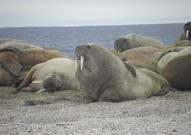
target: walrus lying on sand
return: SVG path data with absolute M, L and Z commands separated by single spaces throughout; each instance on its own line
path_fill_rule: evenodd
M 131 33 L 125 36 L 123 36 L 117 39 L 114 43 L 114 48 L 117 52 L 117 54 L 118 54 L 127 50 L 134 48 L 148 46 L 164 46 L 164 44 L 160 41 L 156 39 L 148 37 L 145 37 L 137 34 Z
M 73 60 L 66 58 L 55 58 L 46 62 L 35 65 L 27 74 L 24 80 L 21 85 L 17 88 L 15 92 L 11 93 L 13 94 L 21 92 L 39 92 L 43 91 L 50 92 L 68 90 L 79 90 L 79 86 L 76 80 L 75 75 L 75 63 Z
M 87 44 L 81 45 L 76 48 L 74 53 L 76 58 L 76 78 L 80 85 L 80 90 L 83 97 L 85 103 L 93 102 L 98 101 L 109 101 L 118 102 L 128 100 L 132 100 L 139 97 L 149 97 L 155 95 L 161 95 L 166 93 L 171 89 L 168 84 L 167 80 L 155 73 L 149 70 L 141 68 L 135 68 L 129 65 L 122 62 L 119 58 L 109 51 L 98 44 L 94 43 Z M 81 63 L 78 62 L 80 59 Z
M 20 50 L 29 49 L 33 49 L 31 48 L 38 49 L 44 49 L 57 51 L 61 52 L 61 51 L 54 47 L 48 47 L 37 45 L 30 43 L 20 40 L 14 39 L 0 39 L 0 47 L 1 49 L 9 47 L 14 47 Z
M 25 49 L 21 51 L 18 49 L 14 47 L 9 47 L 5 48 L 0 48 L 0 77 L 1 75 L 0 82 L 0 86 L 12 86 L 16 81 L 18 84 L 15 85 L 15 87 L 19 85 L 19 80 L 22 80 L 30 69 L 35 65 L 40 63 L 44 62 L 53 58 L 57 58 L 59 57 L 64 58 L 68 58 L 68 57 L 57 51 L 48 50 L 44 49 Z
M 164 77 L 168 81 L 170 86 L 179 90 L 191 90 L 191 85 L 190 81 L 191 75 L 190 68 L 191 70 L 191 47 L 188 47 L 184 48 L 174 48 L 163 55 L 163 57 L 159 60 L 158 65 L 159 74 Z
M 161 55 L 162 54 L 166 51 L 174 47 L 185 46 L 191 46 L 191 41 L 185 40 L 181 41 L 177 43 L 174 43 L 170 45 L 166 46 L 153 46 L 143 47 L 135 48 L 127 50 L 126 51 L 119 54 L 118 57 L 126 63 L 131 65 L 137 68 L 145 68 L 153 71 L 157 73 L 157 66 L 158 60 Z

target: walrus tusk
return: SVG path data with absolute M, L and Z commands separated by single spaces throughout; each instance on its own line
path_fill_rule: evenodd
M 81 71 L 83 68 L 84 57 L 82 56 L 81 56 Z
M 186 33 L 186 38 L 188 38 L 189 30 L 187 30 Z
M 46 90 L 47 89 L 42 89 L 38 91 L 34 94 L 36 94 L 39 93 Z
M 44 81 L 34 81 L 31 83 L 42 83 Z
M 117 55 L 119 55 L 119 51 L 117 51 Z
M 78 61 L 76 57 L 75 68 L 75 73 L 77 70 L 77 65 Z

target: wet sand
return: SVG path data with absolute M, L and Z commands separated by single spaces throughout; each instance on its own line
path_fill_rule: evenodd
M 8 95 L 16 89 L 8 87 L 0 87 L 0 135 L 9 134 L 33 134 L 38 135 L 45 134 L 43 135 L 54 134 L 91 134 L 124 134 L 131 135 L 140 134 L 144 135 L 153 134 L 191 134 L 191 91 L 179 92 L 181 91 L 171 92 L 163 96 L 159 96 L 148 98 L 142 98 L 130 101 L 126 101 L 117 103 L 105 102 L 98 102 L 87 104 L 78 104 L 82 99 L 80 92 L 72 91 L 71 90 L 52 93 L 43 92 L 38 94 L 25 92 L 13 95 Z

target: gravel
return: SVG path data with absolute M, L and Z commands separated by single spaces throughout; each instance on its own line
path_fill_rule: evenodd
M 184 134 L 186 135 L 191 134 L 191 92 L 187 91 L 181 92 L 182 91 L 170 92 L 163 96 L 158 96 L 147 98 L 141 98 L 134 100 L 115 103 L 116 102 L 98 102 L 87 104 L 79 103 L 82 99 L 81 95 L 79 91 L 71 91 L 71 90 L 52 93 L 43 92 L 38 94 L 25 92 L 13 95 L 8 95 L 16 89 L 9 87 L 0 87 L 0 135 L 8 134 L 11 135 L 23 134 L 34 135 L 45 135 L 60 134 L 65 135 L 72 134 L 80 134 L 87 135 L 91 134 L 95 135 L 104 134 L 108 135 L 115 134 L 137 135 L 160 134 L 165 134 L 169 135 Z

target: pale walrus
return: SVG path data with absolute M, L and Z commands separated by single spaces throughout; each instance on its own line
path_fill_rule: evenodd
M 118 54 L 127 50 L 134 48 L 148 46 L 164 46 L 164 44 L 160 41 L 156 39 L 148 37 L 145 37 L 137 34 L 131 33 L 125 36 L 123 36 L 117 39 L 114 43 L 114 48 L 117 52 L 117 54 Z
M 0 86 L 11 86 L 16 82 L 23 79 L 27 73 L 34 65 L 44 62 L 53 58 L 60 58 L 58 57 L 64 58 L 68 58 L 68 57 L 57 51 L 48 50 L 44 49 L 25 49 L 21 51 L 13 47 L 9 47 L 1 49 L 0 50 L 0 77 L 1 75 L 0 82 Z
M 184 26 L 182 31 L 176 39 L 174 43 L 176 43 L 182 40 L 190 40 L 191 42 L 191 22 L 187 22 Z
M 135 68 L 127 64 L 124 64 L 119 58 L 109 51 L 98 44 L 94 43 L 90 43 L 88 44 L 81 45 L 76 48 L 74 53 L 76 58 L 77 67 L 76 72 L 76 78 L 80 85 L 80 90 L 83 97 L 85 103 L 93 102 L 98 101 L 109 101 L 118 102 L 128 100 L 132 100 L 139 97 L 149 97 L 155 95 L 165 94 L 169 89 L 168 82 L 164 78 L 157 74 L 149 70 L 141 68 Z M 78 62 L 80 59 L 80 63 Z
M 50 92 L 68 90 L 79 90 L 79 86 L 76 80 L 75 75 L 75 63 L 73 60 L 66 58 L 55 58 L 46 62 L 35 65 L 27 74 L 23 82 L 22 83 L 16 90 L 13 94 L 20 92 L 38 92 L 45 91 Z
M 170 86 L 179 90 L 191 90 L 191 85 L 190 81 L 191 75 L 190 71 L 191 67 L 191 60 L 190 62 L 191 56 L 191 47 L 186 47 L 188 48 L 184 48 L 180 51 L 178 52 L 177 53 L 176 48 L 174 52 L 173 50 L 168 53 L 161 58 L 158 64 L 158 69 L 159 67 L 161 71 L 159 73 L 168 81 Z M 164 64 L 162 68 L 161 63 L 163 63 Z
M 161 55 L 161 54 L 170 49 L 174 47 L 183 46 L 191 46 L 191 41 L 185 40 L 181 41 L 177 43 L 174 43 L 170 45 L 166 46 L 155 46 L 141 47 L 128 50 L 119 54 L 118 57 L 126 63 L 131 65 L 137 68 L 145 68 L 153 71 L 157 73 L 157 66 L 158 60 Z

